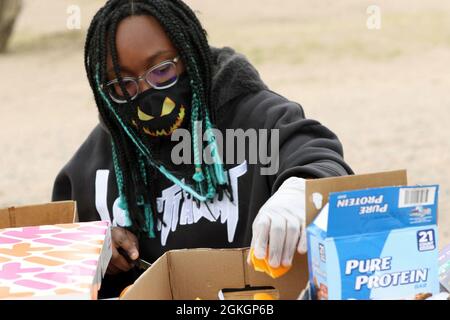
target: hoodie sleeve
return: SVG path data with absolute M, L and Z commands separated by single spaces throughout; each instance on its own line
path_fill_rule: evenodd
M 52 194 L 52 201 L 56 201 L 73 200 L 77 202 L 77 207 L 79 212 L 80 218 L 86 221 L 90 221 L 97 217 L 95 205 L 95 186 L 97 169 L 106 170 L 111 171 L 112 165 L 109 136 L 99 124 L 91 133 L 68 162 L 61 170 L 58 174 L 54 182 Z
M 72 191 L 72 187 L 70 179 L 66 172 L 65 168 L 60 171 L 60 172 L 57 176 L 54 183 L 53 188 L 52 197 L 52 201 L 60 201 L 69 200 L 73 199 Z
M 234 119 L 246 119 L 237 121 L 241 127 L 279 130 L 279 168 L 277 173 L 267 176 L 273 194 L 286 179 L 294 176 L 309 179 L 353 174 L 352 169 L 344 162 L 342 144 L 334 133 L 317 121 L 310 119 L 306 119 L 303 109 L 300 105 L 285 98 L 271 91 L 265 90 L 249 96 L 241 100 L 237 105 Z M 270 155 L 274 156 L 272 150 Z M 270 150 L 270 140 L 268 148 Z

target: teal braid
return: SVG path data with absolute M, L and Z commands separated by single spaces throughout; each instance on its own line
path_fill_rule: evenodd
M 162 166 L 158 168 L 161 173 L 168 179 L 179 186 L 185 191 L 201 202 L 205 202 L 209 199 L 201 194 L 200 194 L 191 187 L 190 186 L 185 184 L 179 180 L 169 172 L 168 173 L 167 169 Z
M 139 157 L 139 162 L 140 172 L 142 176 L 144 179 L 146 185 L 148 185 L 147 175 L 146 171 L 145 162 L 141 154 Z
M 210 171 L 209 166 L 206 171 L 206 178 L 208 187 L 207 192 L 207 198 L 209 199 L 213 199 L 216 194 L 216 189 L 213 183 L 212 175 Z
M 154 222 L 152 212 L 151 206 L 149 204 L 145 204 L 144 212 L 145 216 L 146 226 L 146 230 L 145 230 L 148 234 L 150 238 L 155 238 L 154 226 Z
M 216 194 L 216 189 L 214 186 L 213 179 L 209 167 L 207 166 L 204 173 L 201 165 L 198 142 L 198 125 L 200 112 L 199 111 L 202 103 L 198 100 L 198 96 L 196 92 L 196 88 L 194 86 L 193 90 L 192 105 L 192 133 L 193 137 L 192 138 L 194 158 L 195 172 L 193 178 L 193 180 L 197 182 L 197 185 L 201 193 L 203 194 L 203 184 L 206 178 L 207 189 L 206 192 L 206 199 L 213 199 Z M 193 86 L 193 82 L 191 80 L 191 86 Z
M 204 108 L 205 116 L 203 120 L 205 123 L 206 128 L 205 132 L 208 140 L 208 145 L 211 145 L 211 154 L 213 162 L 215 180 L 220 185 L 224 185 L 228 184 L 227 178 L 222 161 L 218 152 L 218 148 L 216 139 L 212 130 L 213 127 L 209 115 L 208 108 Z M 192 104 L 192 111 L 193 143 L 194 163 L 196 166 L 196 172 L 194 175 L 194 180 L 200 183 L 205 179 L 201 168 L 199 153 L 197 131 L 197 123 L 199 116 L 199 111 L 201 108 L 201 102 L 198 98 L 198 94 L 195 92 L 201 91 L 201 88 L 194 87 L 194 82 L 191 80 L 191 85 L 193 91 Z M 207 177 L 208 189 L 208 193 L 216 192 L 212 185 L 212 179 Z M 194 71 L 198 73 L 198 69 L 194 60 L 192 60 Z
M 224 185 L 228 184 L 228 180 L 223 164 L 222 160 L 218 152 L 217 140 L 212 130 L 212 125 L 209 118 L 208 114 L 206 113 L 205 121 L 206 123 L 206 133 L 208 141 L 208 145 L 210 145 L 211 151 L 211 156 L 213 160 L 213 165 L 215 176 L 219 185 Z
M 148 234 L 149 238 L 155 238 L 154 227 L 154 221 L 151 206 L 143 201 L 142 200 L 142 204 L 144 205 L 144 211 L 145 219 L 146 223 L 145 230 Z M 149 182 L 146 171 L 146 165 L 144 160 L 140 154 L 139 159 L 139 166 L 141 175 L 144 179 L 145 185 L 148 186 Z
M 204 176 L 202 171 L 201 164 L 198 142 L 198 132 L 199 110 L 200 104 L 196 94 L 194 90 L 193 91 L 192 102 L 191 107 L 192 135 L 192 141 L 194 158 L 195 172 L 193 179 L 200 184 L 204 180 Z M 193 82 L 191 79 L 191 86 L 193 86 Z
M 119 162 L 117 157 L 117 153 L 115 145 L 113 141 L 111 141 L 112 143 L 112 155 L 114 168 L 115 172 L 119 195 L 119 208 L 121 208 L 125 213 L 125 224 L 124 226 L 128 227 L 132 225 L 132 222 L 129 213 L 126 198 L 123 192 L 123 176 L 122 171 L 120 167 Z

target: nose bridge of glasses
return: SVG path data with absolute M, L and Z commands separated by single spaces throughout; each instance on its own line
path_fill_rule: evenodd
M 153 87 L 151 85 L 148 81 L 147 78 L 147 72 L 146 74 L 141 76 L 138 78 L 137 79 L 138 86 L 139 88 L 139 92 L 141 92 L 141 93 Z

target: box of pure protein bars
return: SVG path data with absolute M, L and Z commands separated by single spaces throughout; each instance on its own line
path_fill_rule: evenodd
M 389 187 L 331 193 L 327 204 L 308 228 L 308 255 L 312 298 L 319 299 L 423 299 L 439 292 L 437 226 L 438 185 L 432 186 L 402 187 Z

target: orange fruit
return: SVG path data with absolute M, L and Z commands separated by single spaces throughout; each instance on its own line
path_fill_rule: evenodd
M 275 300 L 273 296 L 267 293 L 258 293 L 254 294 L 254 300 Z
M 269 263 L 268 258 L 268 254 L 267 254 L 265 259 L 259 259 L 255 257 L 253 249 L 252 248 L 250 252 L 251 256 L 251 261 L 253 265 L 255 270 L 260 272 L 264 272 L 270 276 L 275 279 L 282 276 L 289 271 L 291 267 L 285 267 L 281 265 L 277 268 L 272 268 Z

